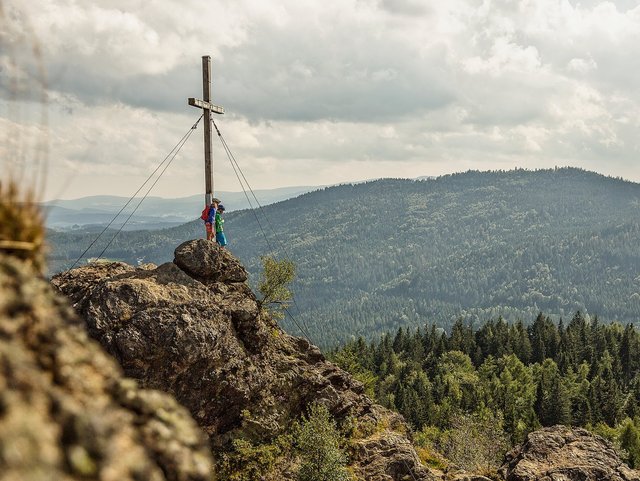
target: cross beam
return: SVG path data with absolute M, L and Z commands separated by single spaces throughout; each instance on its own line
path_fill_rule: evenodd
M 215 113 L 220 114 L 225 114 L 224 107 L 223 107 L 195 98 L 189 98 L 188 103 L 189 105 L 203 109 L 207 109 Z
M 212 137 L 212 122 L 211 113 L 224 114 L 224 108 L 211 103 L 211 56 L 202 56 L 203 85 L 203 99 L 191 98 L 188 99 L 188 104 L 195 107 L 203 109 L 204 121 L 204 140 L 205 174 L 205 202 L 207 206 L 211 203 L 213 196 L 213 166 Z

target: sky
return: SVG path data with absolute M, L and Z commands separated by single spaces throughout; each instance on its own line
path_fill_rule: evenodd
M 173 148 L 201 114 L 187 103 L 187 97 L 202 97 L 201 55 L 213 58 L 213 103 L 224 106 L 226 114 L 214 118 L 252 189 L 333 184 L 385 177 L 436 176 L 459 171 L 574 166 L 640 182 L 640 1 L 583 0 L 283 0 L 0 0 L 0 157 L 4 167 L 29 179 L 46 177 L 46 185 L 38 189 L 43 200 L 105 194 L 130 196 Z M 195 131 L 153 190 L 153 195 L 180 197 L 204 192 L 202 126 Z M 214 139 L 215 191 L 242 190 L 220 143 Z

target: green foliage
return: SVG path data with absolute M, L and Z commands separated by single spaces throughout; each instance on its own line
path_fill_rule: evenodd
M 523 442 L 527 433 L 540 427 L 558 424 L 591 427 L 626 450 L 630 464 L 638 462 L 635 426 L 622 419 L 640 419 L 640 373 L 637 360 L 640 356 L 640 332 L 631 326 L 624 327 L 616 323 L 604 325 L 577 312 L 565 329 L 563 322 L 557 325 L 541 313 L 527 330 L 521 323 L 509 324 L 500 319 L 489 321 L 476 330 L 458 321 L 448 336 L 432 326 L 412 332 L 401 328 L 394 336 L 384 335 L 379 340 L 367 343 L 361 337 L 331 354 L 345 369 L 357 373 L 368 372 L 375 383 L 372 387 L 377 401 L 400 412 L 419 434 L 420 456 L 433 467 L 441 463 L 434 454 L 437 449 L 446 450 L 451 458 L 462 459 L 463 453 L 456 451 L 458 445 L 471 430 L 499 426 L 495 439 L 504 431 L 512 443 Z M 477 453 L 459 462 L 472 464 Z M 496 416 L 488 424 L 484 424 L 490 415 Z
M 278 260 L 270 256 L 261 257 L 263 268 L 258 286 L 258 290 L 262 295 L 260 302 L 261 306 L 268 306 L 272 316 L 278 319 L 284 318 L 283 312 L 288 306 L 293 296 L 289 286 L 295 277 L 295 264 L 291 261 L 286 259 Z
M 640 430 L 634 421 L 630 419 L 626 419 L 621 426 L 619 437 L 620 446 L 628 455 L 628 461 L 630 466 L 636 469 L 640 467 Z
M 504 429 L 510 434 L 513 442 L 521 442 L 529 430 L 536 428 L 538 424 L 534 408 L 534 404 L 536 400 L 536 384 L 533 379 L 532 369 L 524 365 L 516 355 L 510 354 L 496 360 L 490 355 L 478 369 L 480 380 L 480 388 L 483 398 L 483 404 L 490 407 L 497 413 L 502 413 Z
M 430 426 L 424 425 L 422 429 L 414 434 L 414 445 L 417 453 L 423 463 L 432 468 L 440 470 L 445 470 L 449 464 L 448 460 L 440 453 L 438 445 L 441 441 L 443 436 L 441 430 L 434 426 Z
M 290 435 L 280 435 L 271 442 L 259 443 L 253 443 L 244 439 L 234 439 L 232 443 L 232 450 L 223 454 L 219 472 L 221 479 L 226 479 L 230 481 L 253 481 L 259 479 L 267 481 L 275 481 L 279 479 L 280 466 L 284 463 L 288 463 L 288 459 L 291 455 L 293 441 Z
M 345 467 L 347 459 L 341 447 L 341 441 L 339 433 L 334 422 L 325 406 L 313 403 L 310 407 L 308 416 L 303 419 L 296 436 L 296 442 L 302 461 L 298 474 L 298 481 L 349 481 L 350 477 Z
M 613 446 L 618 455 L 622 459 L 628 459 L 628 453 L 622 448 L 620 440 L 620 426 L 616 427 L 611 427 L 604 423 L 600 422 L 594 426 L 588 425 L 585 427 L 590 431 L 602 437 L 612 443 Z
M 556 424 L 560 424 L 571 425 L 571 404 L 567 390 L 565 386 L 565 381 L 562 377 L 555 361 L 550 358 L 546 358 L 541 365 L 535 365 L 534 370 L 537 385 L 536 410 L 540 423 L 544 426 L 552 426 Z
M 378 381 L 378 377 L 368 368 L 372 365 L 373 359 L 368 354 L 368 349 L 361 337 L 358 342 L 349 345 L 342 349 L 334 351 L 328 355 L 328 359 L 352 374 L 354 378 L 361 382 L 364 386 L 365 392 L 368 396 L 373 398 L 375 395 L 374 389 Z
M 393 426 L 389 418 L 383 418 L 376 421 L 366 420 L 362 420 L 351 417 L 347 426 L 345 426 L 343 422 L 342 433 L 351 445 L 356 440 L 368 438 L 387 430 L 393 430 L 402 434 L 406 434 L 406 430 L 398 430 L 402 426 Z
M 495 471 L 503 461 L 504 454 L 510 446 L 508 435 L 502 430 L 502 419 L 485 409 L 483 412 L 473 416 L 461 414 L 454 416 L 451 421 L 451 426 L 447 431 L 443 432 L 437 444 L 443 454 L 457 466 L 467 471 L 485 474 L 489 474 Z
M 610 426 L 605 423 L 601 422 L 594 426 L 588 425 L 587 428 L 597 434 L 603 437 L 611 442 L 621 458 L 626 460 L 630 467 L 637 469 L 640 467 L 640 417 L 635 419 L 627 418 L 615 427 Z

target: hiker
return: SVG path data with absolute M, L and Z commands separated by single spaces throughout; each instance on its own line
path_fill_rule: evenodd
M 224 219 L 221 217 L 225 210 L 225 208 L 222 204 L 218 204 L 215 216 L 215 230 L 216 242 L 223 248 L 227 243 L 226 237 L 223 231 Z
M 205 223 L 205 228 L 208 241 L 214 240 L 214 225 L 216 213 L 220 200 L 216 198 L 213 198 L 211 204 L 205 207 L 201 214 L 201 218 Z

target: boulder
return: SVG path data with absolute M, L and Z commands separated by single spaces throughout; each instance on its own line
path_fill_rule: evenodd
M 190 276 L 202 282 L 245 282 L 248 277 L 247 272 L 237 259 L 226 249 L 222 248 L 214 242 L 203 239 L 197 239 L 184 242 L 175 249 L 174 256 L 175 256 L 174 263 Z
M 352 452 L 352 459 L 361 464 L 358 479 L 364 479 L 368 481 L 382 481 L 424 479 L 433 479 L 434 475 L 421 465 L 414 448 L 405 435 L 392 431 L 386 431 L 357 441 Z
M 83 324 L 59 295 L 24 262 L 0 253 L 0 480 L 41 481 L 49 480 L 156 481 L 208 481 L 214 479 L 213 464 L 206 438 L 187 411 L 168 395 L 158 391 L 141 389 L 136 381 L 124 377 L 120 367 L 97 342 L 89 339 Z M 114 266 L 114 274 L 126 270 L 121 266 Z
M 583 429 L 558 426 L 541 429 L 529 434 L 525 442 L 507 454 L 505 462 L 499 472 L 508 481 L 640 481 L 640 472 L 631 469 L 622 462 L 611 444 L 606 440 Z

